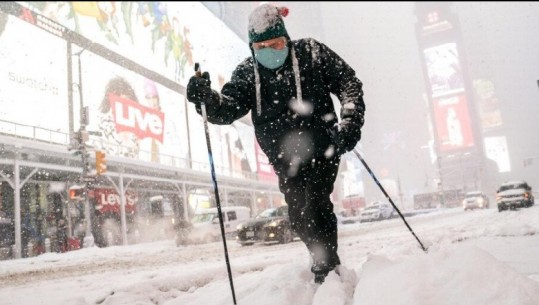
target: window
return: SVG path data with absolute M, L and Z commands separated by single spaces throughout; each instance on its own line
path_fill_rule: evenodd
M 230 221 L 237 220 L 237 216 L 235 211 L 231 211 L 227 212 L 227 217 L 228 221 Z
M 200 223 L 211 222 L 213 218 L 217 216 L 217 215 L 209 213 L 205 213 L 203 214 L 198 214 L 193 217 L 192 220 L 193 223 Z
M 263 211 L 258 215 L 257 214 L 256 219 L 271 217 L 273 217 L 277 215 L 277 209 L 273 208 L 270 208 Z

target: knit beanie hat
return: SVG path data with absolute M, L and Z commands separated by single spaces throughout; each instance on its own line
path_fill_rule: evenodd
M 249 16 L 248 30 L 249 40 L 250 43 L 263 41 L 283 36 L 288 36 L 282 17 L 286 17 L 288 14 L 288 9 L 285 7 L 277 7 L 272 4 L 267 3 L 257 7 Z

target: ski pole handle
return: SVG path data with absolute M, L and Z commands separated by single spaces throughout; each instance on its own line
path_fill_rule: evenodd
M 196 62 L 194 67 L 195 71 L 195 76 L 200 78 L 201 76 L 202 78 L 202 73 L 200 68 L 200 64 L 197 62 Z M 203 113 L 203 117 L 205 118 L 206 121 L 206 114 L 205 103 L 206 102 L 202 101 L 201 104 L 202 109 L 201 109 Z
M 195 76 L 197 77 L 201 77 L 201 74 L 200 65 L 197 61 L 197 64 L 196 62 L 194 67 L 195 71 Z

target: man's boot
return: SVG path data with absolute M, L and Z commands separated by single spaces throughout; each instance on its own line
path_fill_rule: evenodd
M 312 256 L 313 260 L 311 271 L 314 275 L 315 276 L 314 281 L 318 284 L 322 284 L 329 273 L 330 271 L 334 270 L 337 264 L 335 263 L 338 263 L 333 261 L 329 261 L 326 259 L 317 259 L 316 256 Z
M 317 266 L 313 265 L 313 266 L 311 269 L 311 270 L 314 274 L 314 282 L 317 284 L 322 284 L 325 280 L 326 276 L 328 275 L 331 270 L 326 266 L 327 267 Z

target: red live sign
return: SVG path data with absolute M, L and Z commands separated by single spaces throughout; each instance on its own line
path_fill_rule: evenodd
M 163 143 L 164 125 L 164 113 L 151 108 L 146 107 L 126 98 L 113 94 L 108 95 L 117 132 L 130 132 L 136 135 L 140 139 L 150 137 L 148 138 L 153 138 Z

